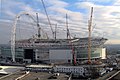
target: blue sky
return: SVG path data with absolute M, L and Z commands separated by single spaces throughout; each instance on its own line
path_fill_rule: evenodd
M 53 30 L 55 25 L 53 24 L 58 24 L 57 34 L 58 38 L 64 38 L 67 36 L 63 34 L 66 34 L 65 29 L 66 31 L 65 22 L 65 17 L 66 13 L 68 14 L 69 28 L 72 36 L 81 37 L 87 37 L 88 35 L 88 21 L 90 14 L 90 8 L 93 7 L 94 7 L 93 20 L 93 27 L 95 24 L 95 27 L 93 31 L 92 32 L 92 36 L 95 37 L 104 37 L 109 39 L 108 43 L 120 43 L 120 26 L 119 22 L 120 16 L 120 0 L 44 0 L 48 14 L 52 24 Z M 39 13 L 39 18 L 42 29 L 50 36 L 51 36 L 51 31 L 47 21 L 43 6 L 42 7 L 41 0 L 0 0 L 0 43 L 5 43 L 9 41 L 10 40 L 11 32 L 14 22 L 16 15 L 20 13 L 21 12 L 26 12 L 30 14 L 36 19 L 36 12 Z M 35 34 L 37 29 L 34 22 L 28 17 L 26 16 L 22 16 L 19 21 L 17 27 L 17 38 L 23 37 L 30 37 L 32 37 L 27 35 L 30 35 Z M 33 28 L 30 24 L 34 24 L 34 30 Z M 23 34 L 27 34 L 25 35 L 23 36 Z M 30 27 L 25 27 L 28 26 Z

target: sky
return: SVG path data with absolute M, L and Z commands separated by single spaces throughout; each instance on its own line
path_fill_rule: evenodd
M 103 37 L 108 39 L 107 43 L 112 44 L 120 44 L 120 22 L 119 24 L 120 18 L 120 0 L 44 0 L 44 1 L 49 18 L 52 25 L 52 29 L 55 30 L 56 23 L 57 25 L 57 31 L 56 29 L 57 34 L 57 38 L 66 38 L 66 23 L 65 25 L 66 19 L 66 13 L 68 16 L 68 24 L 71 36 L 74 37 L 87 37 L 88 35 L 88 21 L 90 17 L 91 7 L 93 7 L 93 12 L 92 31 L 92 37 Z M 33 18 L 33 20 L 30 16 L 26 15 L 20 15 L 20 17 L 17 23 L 16 28 L 17 26 L 16 35 L 16 39 L 28 38 L 31 37 L 37 33 L 37 27 L 35 22 L 36 20 L 36 13 L 38 13 L 39 19 L 39 23 L 42 30 L 41 35 L 42 33 L 44 38 L 45 34 L 48 34 L 49 37 L 52 38 L 52 34 L 51 29 L 48 23 L 47 17 L 46 17 L 44 8 L 41 2 L 41 0 L 0 0 L 0 43 L 7 43 L 10 41 L 11 37 L 12 28 L 15 23 L 16 16 L 20 14 L 21 13 L 29 13 Z

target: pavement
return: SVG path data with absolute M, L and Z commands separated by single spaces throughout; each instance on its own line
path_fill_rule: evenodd
M 0 70 L 0 74 L 10 74 L 15 72 L 21 69 L 24 69 L 24 67 L 12 66 L 0 66 L 0 68 L 3 68 Z

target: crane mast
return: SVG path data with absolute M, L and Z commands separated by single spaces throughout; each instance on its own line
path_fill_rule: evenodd
M 38 32 L 38 38 L 39 40 L 41 36 L 40 31 L 41 29 L 39 23 L 38 13 L 36 13 L 37 18 L 37 22 Z
M 68 27 L 68 15 L 66 13 L 66 23 L 67 35 L 67 39 L 70 39 L 70 43 L 72 51 L 72 55 L 73 59 L 72 61 L 73 65 L 76 65 L 76 60 L 75 51 L 73 45 L 71 41 L 71 38 L 70 33 Z
M 88 38 L 88 64 L 92 63 L 91 62 L 91 33 L 92 23 L 93 11 L 93 7 L 91 7 L 91 11 L 90 20 L 88 22 L 88 29 L 89 33 Z
M 55 41 L 57 37 L 56 38 L 57 34 L 57 23 L 55 26 Z
M 66 13 L 66 24 L 67 34 L 67 38 L 68 40 L 70 36 L 68 26 L 68 15 Z

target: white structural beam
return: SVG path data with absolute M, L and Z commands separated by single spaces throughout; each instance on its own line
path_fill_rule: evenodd
M 33 19 L 34 22 L 37 22 L 35 20 L 29 13 L 25 12 L 22 12 L 20 13 L 16 16 L 14 24 L 12 28 L 11 41 L 11 47 L 12 59 L 14 63 L 15 61 L 15 45 L 16 33 L 16 29 L 17 21 L 19 20 L 20 16 L 24 15 L 28 15 L 31 19 Z

